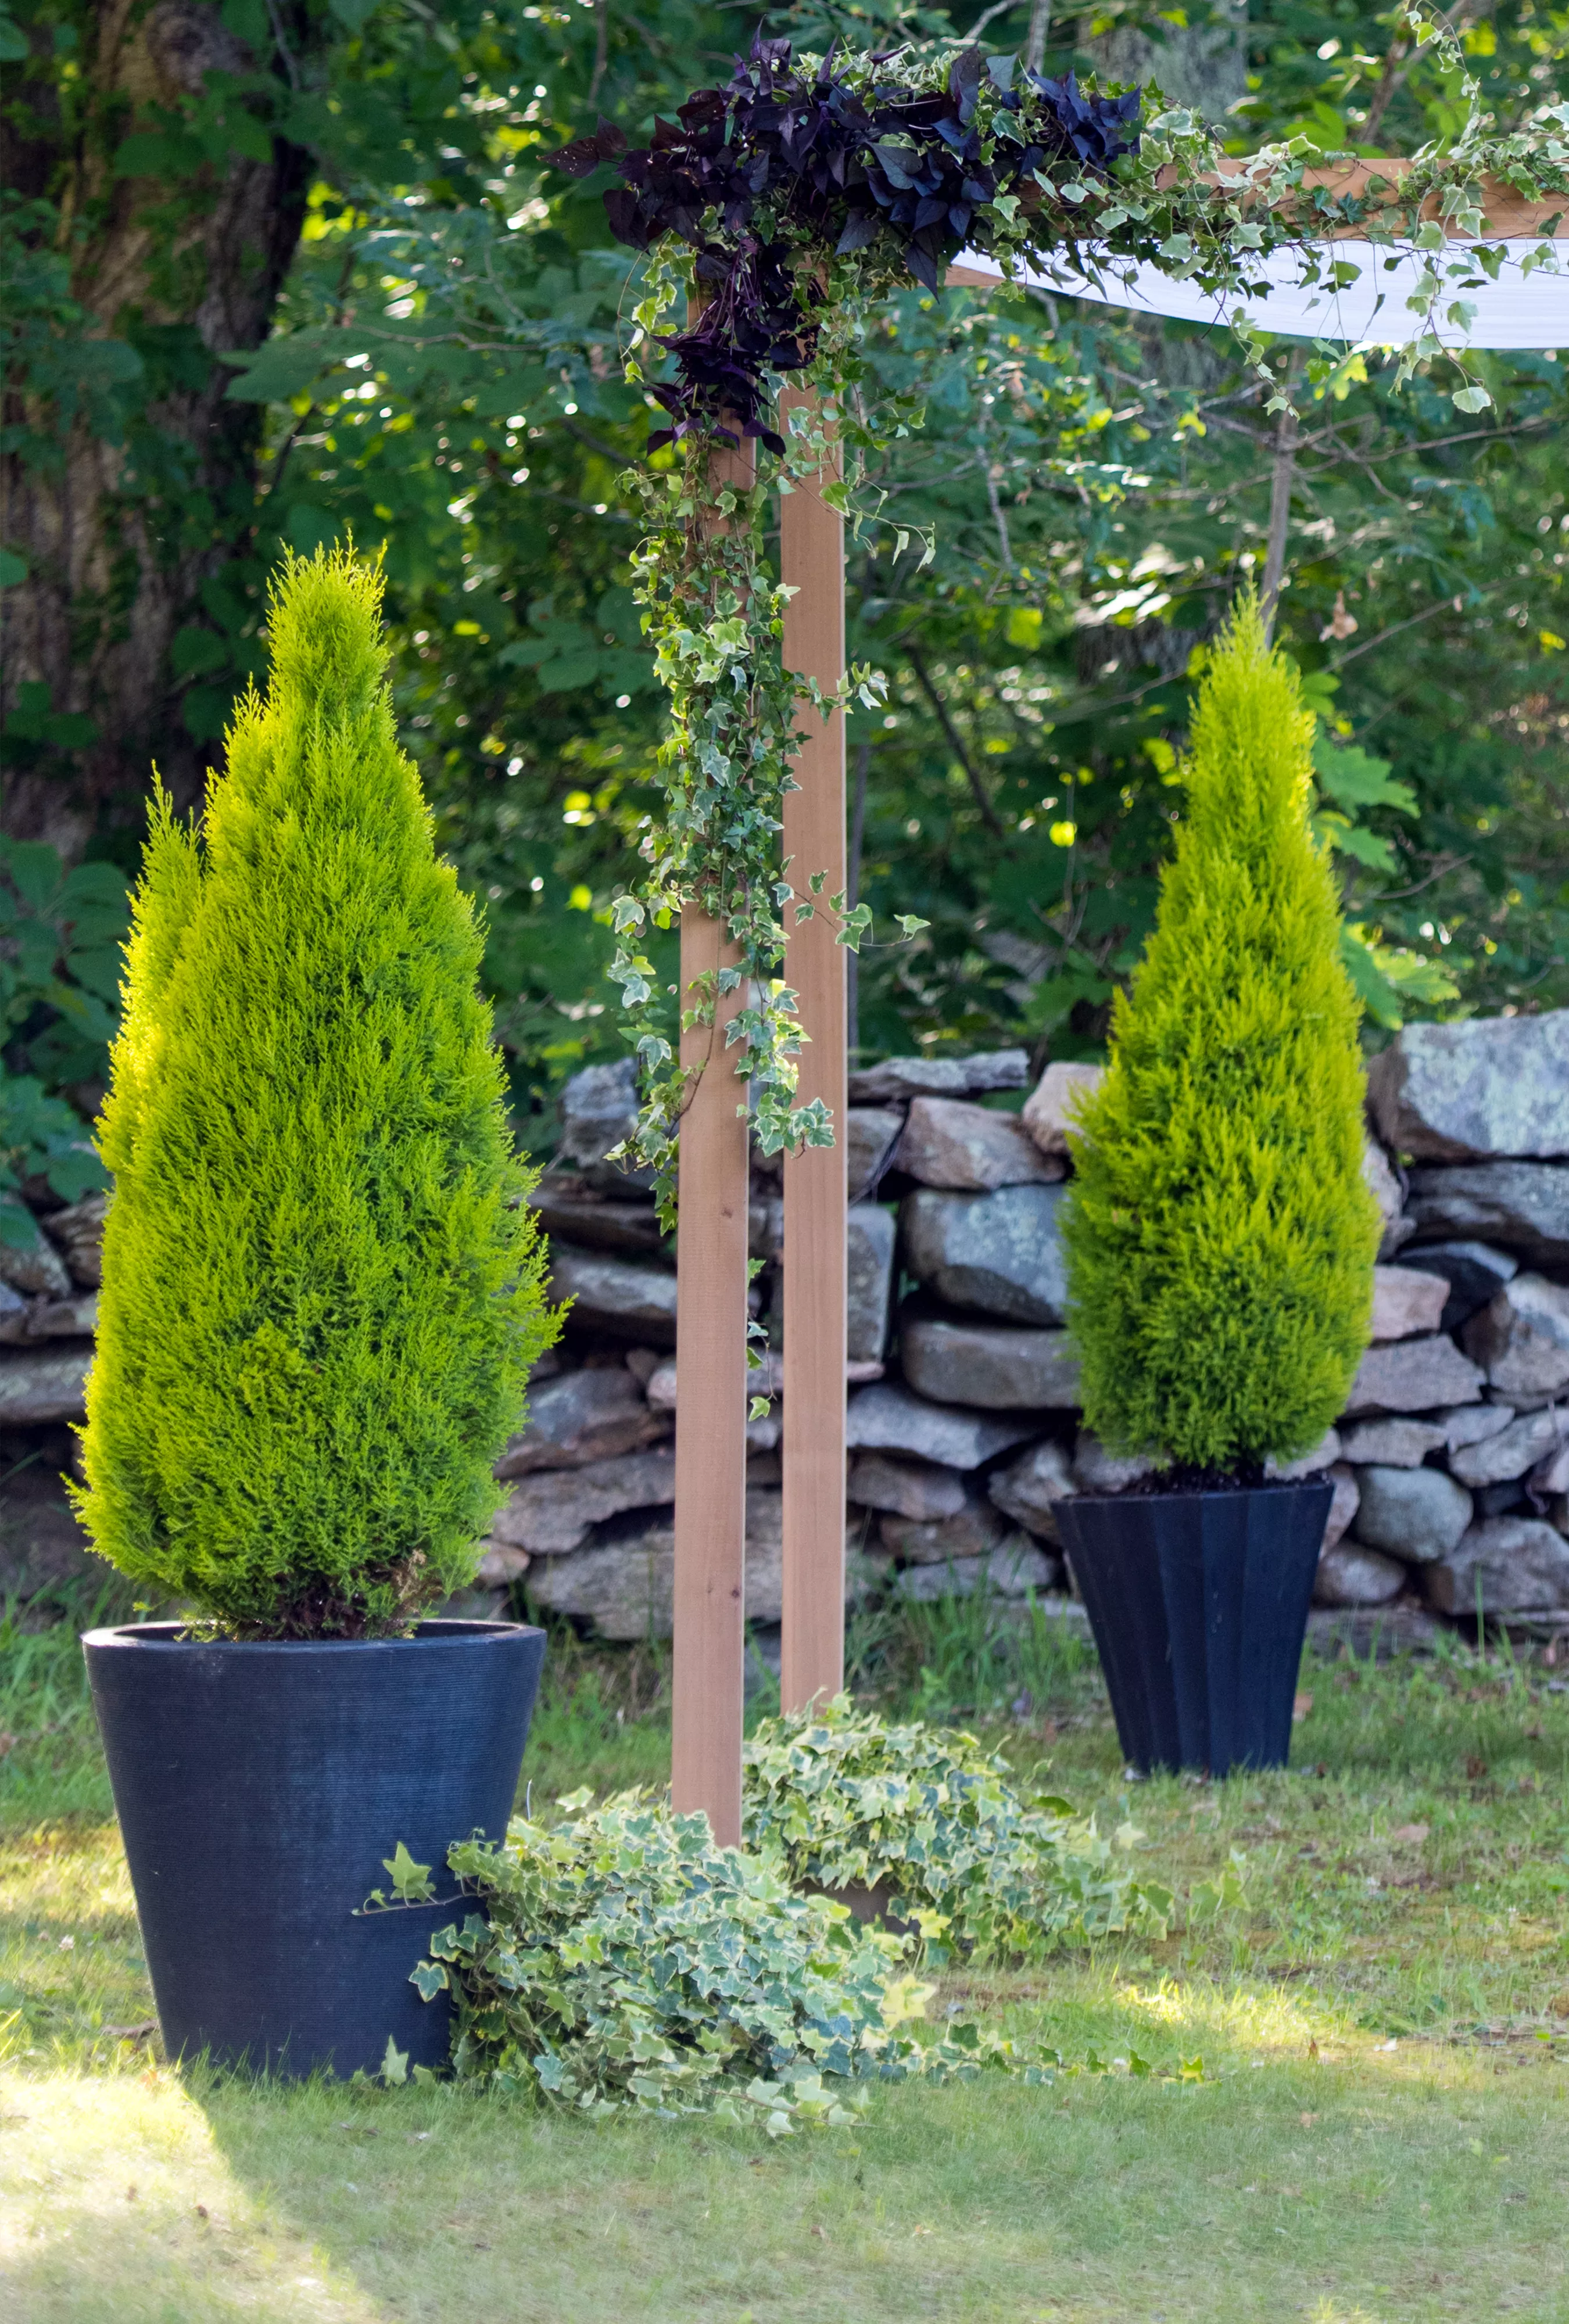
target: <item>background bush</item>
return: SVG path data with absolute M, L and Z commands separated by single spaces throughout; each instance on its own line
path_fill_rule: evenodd
M 392 1633 L 472 1576 L 475 1545 L 498 1499 L 490 1467 L 521 1416 L 531 1364 L 552 1337 L 522 1170 L 512 1155 L 489 1009 L 475 987 L 483 935 L 449 866 L 438 860 L 417 774 L 396 744 L 379 626 L 380 577 L 346 553 L 289 562 L 272 602 L 270 692 L 242 704 L 199 829 L 184 826 L 161 796 L 152 815 L 100 1143 L 116 1181 L 106 1230 L 98 1346 L 89 1386 L 81 1512 L 100 1552 L 157 1595 L 190 1600 L 240 1636 Z

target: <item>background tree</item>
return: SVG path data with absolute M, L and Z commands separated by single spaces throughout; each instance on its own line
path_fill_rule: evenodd
M 0 640 L 5 824 L 128 865 L 152 755 L 189 794 L 258 654 L 263 588 L 282 545 L 386 540 L 396 702 L 448 847 L 488 908 L 490 979 L 523 1118 L 544 1135 L 553 1085 L 585 1056 L 618 1049 L 605 913 L 654 795 L 646 783 L 662 714 L 624 588 L 630 524 L 614 481 L 648 431 L 615 356 L 628 256 L 610 248 L 596 183 L 563 180 L 543 158 L 602 111 L 634 131 L 725 70 L 752 22 L 731 10 L 559 1 L 426 13 L 406 0 L 306 8 L 281 53 L 268 17 L 207 12 L 250 61 L 89 104 L 78 87 L 109 13 L 60 0 L 12 0 L 25 53 L 2 67 L 10 302 Z M 863 1043 L 1024 1038 L 1066 1054 L 1094 1049 L 1147 927 L 1177 797 L 1170 779 L 1201 652 L 1241 571 L 1265 571 L 1278 438 L 1223 336 L 1034 297 L 934 303 L 911 289 L 866 351 L 926 398 L 926 421 L 880 476 L 891 512 L 936 523 L 941 553 L 921 570 L 874 528 L 852 560 L 853 651 L 889 669 L 890 710 L 852 729 L 852 776 L 864 772 L 860 881 L 867 901 L 932 920 L 919 948 L 866 957 L 858 980 Z M 1365 982 L 1386 1022 L 1405 1008 L 1530 1006 L 1566 997 L 1562 486 L 1551 447 L 1564 420 L 1563 365 L 1534 357 L 1488 359 L 1498 410 L 1458 429 L 1441 381 L 1392 398 L 1378 362 L 1321 363 L 1302 349 L 1278 631 L 1345 753 L 1321 769 Z M 1230 103 L 1239 149 L 1287 134 L 1398 152 L 1457 122 L 1458 90 L 1402 43 L 1393 13 L 1258 0 L 1246 24 L 1247 92 Z M 299 236 L 264 336 L 202 337 L 193 308 L 109 295 L 113 205 L 147 198 L 146 264 L 187 282 L 200 270 L 177 233 L 217 232 L 240 116 L 273 153 L 302 153 Z M 1000 50 L 1044 31 L 1052 70 L 1137 42 L 1168 80 L 1233 39 L 1234 14 L 1191 10 L 1186 31 L 1149 9 L 946 11 L 804 4 L 766 20 L 819 46 L 836 27 L 882 42 L 979 22 Z M 1564 92 L 1569 13 L 1510 1 L 1463 36 L 1491 104 L 1511 120 Z M 94 579 L 70 580 L 18 536 L 13 516 L 91 451 Z M 83 203 L 72 174 L 89 116 L 110 162 L 159 165 Z M 13 641 L 64 639 L 47 671 Z

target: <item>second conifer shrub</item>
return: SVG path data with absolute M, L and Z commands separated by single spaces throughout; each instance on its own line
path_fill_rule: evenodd
M 521 1418 L 531 1366 L 554 1335 L 523 1172 L 513 1155 L 488 1006 L 476 987 L 483 937 L 451 868 L 438 860 L 416 770 L 397 746 L 380 636 L 380 577 L 347 552 L 290 561 L 271 605 L 269 695 L 242 703 L 197 830 L 156 798 L 127 958 L 125 1016 L 99 1135 L 115 1184 L 106 1229 L 97 1351 L 89 1382 L 80 1513 L 100 1552 L 154 1596 L 185 1601 L 238 1637 L 393 1635 L 472 1576 L 480 1536 L 497 1502 L 491 1464 Z
M 1077 1174 L 1065 1224 L 1072 1329 L 1082 1357 L 1085 1419 L 1109 1445 L 1172 1464 L 1174 1485 L 1214 1473 L 1251 1481 L 1269 1455 L 1285 1461 L 1309 1450 L 1340 1413 L 1368 1336 L 1379 1215 L 1361 1176 L 1363 1084 L 1356 1001 L 1339 954 L 1340 912 L 1329 867 L 1309 828 L 1313 715 L 1304 709 L 1295 670 L 1268 642 L 1256 601 L 1237 607 L 1201 681 L 1186 774 L 1187 807 L 1162 885 L 1156 928 L 1129 993 L 1115 1001 L 1108 1074 L 1082 1112 L 1074 1148 Z

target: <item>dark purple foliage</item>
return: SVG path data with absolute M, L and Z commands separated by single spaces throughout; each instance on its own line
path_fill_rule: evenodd
M 658 120 L 651 146 L 629 151 L 623 133 L 606 122 L 556 154 L 554 166 L 579 178 L 609 162 L 623 181 L 604 197 L 616 238 L 641 250 L 671 231 L 693 244 L 707 301 L 689 328 L 665 339 L 678 364 L 677 383 L 654 390 L 673 424 L 650 439 L 651 449 L 697 429 L 725 444 L 757 437 L 777 454 L 783 442 L 768 424 L 768 376 L 802 366 L 814 353 L 813 289 L 793 269 L 799 228 L 844 254 L 890 236 L 916 281 L 936 291 L 950 260 L 966 244 L 988 242 L 987 205 L 1013 190 L 1029 208 L 1041 198 L 1032 173 L 1072 161 L 1080 171 L 1103 176 L 1121 154 L 1138 151 L 1140 95 L 1084 95 L 1072 74 L 1056 82 L 970 49 L 952 60 L 942 90 L 918 96 L 897 84 L 855 90 L 835 73 L 832 50 L 810 78 L 793 66 L 790 42 L 759 39 L 726 88 L 697 91 L 679 109 L 678 124 Z M 981 83 L 989 77 L 1000 102 L 996 152 L 984 163 L 974 118 Z M 723 240 L 704 226 L 716 212 Z

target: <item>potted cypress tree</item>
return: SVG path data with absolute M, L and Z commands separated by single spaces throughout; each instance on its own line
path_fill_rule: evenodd
M 189 1609 L 189 1618 L 91 1632 L 85 1646 L 167 2050 L 294 2073 L 379 2068 L 387 2046 L 435 2063 L 446 2030 L 407 1980 L 426 1943 L 420 1908 L 361 1911 L 394 1840 L 438 1865 L 455 1834 L 505 1828 L 544 1651 L 541 1632 L 509 1624 L 424 1618 L 468 1579 L 496 1497 L 491 1464 L 521 1415 L 530 1369 L 557 1331 L 506 1117 L 488 1006 L 476 988 L 483 935 L 449 866 L 438 860 L 416 770 L 396 744 L 375 571 L 342 551 L 289 561 L 271 602 L 269 693 L 241 704 L 198 828 L 179 822 L 161 790 L 152 807 L 99 1146 L 114 1175 L 78 1508 L 97 1550 L 153 1598 Z M 399 1852 L 399 1893 L 422 1888 Z
M 1341 1411 L 1368 1335 L 1379 1219 L 1361 1175 L 1363 1084 L 1355 998 L 1340 957 L 1338 904 L 1329 867 L 1309 828 L 1312 715 L 1304 709 L 1295 669 L 1270 644 L 1251 594 L 1237 606 L 1201 681 L 1186 771 L 1187 802 L 1145 958 L 1113 1011 L 1109 1068 L 1072 1138 L 1077 1174 L 1064 1223 L 1072 1329 L 1081 1355 L 1085 1419 L 1108 1445 L 1157 1464 L 1143 1485 L 1117 1497 L 1079 1496 L 1057 1504 L 1063 1533 L 1096 1637 L 1127 1759 L 1140 1768 L 1284 1766 L 1308 1606 L 1333 1488 L 1322 1480 L 1273 1481 L 1269 1471 L 1309 1452 Z

